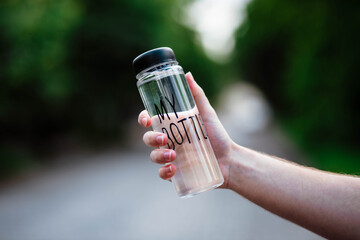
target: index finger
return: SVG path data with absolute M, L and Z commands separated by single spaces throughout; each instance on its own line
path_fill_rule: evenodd
M 139 114 L 138 119 L 138 123 L 142 126 L 146 127 L 150 127 L 151 125 L 151 119 L 147 111 L 148 110 L 144 110 Z

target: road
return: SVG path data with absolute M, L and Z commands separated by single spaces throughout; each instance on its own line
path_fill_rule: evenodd
M 77 154 L 57 157 L 54 164 L 0 190 L 0 240 L 33 240 L 52 239 L 56 240 L 129 239 L 182 239 L 311 239 L 323 239 L 304 229 L 278 217 L 266 211 L 231 191 L 220 189 L 206 192 L 189 199 L 178 199 L 171 183 L 159 179 L 157 175 L 158 166 L 150 162 L 148 156 L 150 149 L 145 148 L 139 140 L 144 130 L 132 124 L 130 128 L 133 134 L 127 149 L 114 149 L 97 153 Z M 219 115 L 235 141 L 243 145 L 300 162 L 304 159 L 276 126 L 271 117 L 271 112 L 258 93 L 249 86 L 239 85 L 227 91 L 219 105 Z M 230 107 L 229 101 L 234 101 L 238 103 Z M 258 109 L 254 112 L 249 112 L 249 108 Z M 259 117 L 262 121 L 255 123 Z M 244 94 L 249 96 L 242 98 Z

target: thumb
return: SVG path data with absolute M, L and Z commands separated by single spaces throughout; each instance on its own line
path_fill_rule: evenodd
M 195 81 L 190 71 L 185 76 L 190 89 L 195 101 L 200 114 L 202 117 L 203 121 L 207 122 L 215 119 L 217 116 L 215 111 L 210 104 L 203 90 Z

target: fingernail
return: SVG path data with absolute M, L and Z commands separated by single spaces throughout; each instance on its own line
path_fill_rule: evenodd
M 170 162 L 171 160 L 171 151 L 167 151 L 165 152 L 164 153 L 164 158 L 165 160 Z
M 172 165 L 169 165 L 168 170 L 168 174 L 170 175 L 171 174 L 173 169 L 172 170 Z
M 141 121 L 144 127 L 145 126 L 146 128 L 147 124 L 147 118 L 142 118 Z
M 156 137 L 156 141 L 160 144 L 163 145 L 164 141 L 164 135 L 160 135 Z

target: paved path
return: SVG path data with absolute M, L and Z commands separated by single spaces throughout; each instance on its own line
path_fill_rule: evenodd
M 269 213 L 229 190 L 217 190 L 204 193 L 189 199 L 178 199 L 172 184 L 157 178 L 157 166 L 148 160 L 149 149 L 145 149 L 139 141 L 141 129 L 134 126 L 133 130 L 137 131 L 135 143 L 127 150 L 116 150 L 90 155 L 63 157 L 66 163 L 53 166 L 26 180 L 0 190 L 0 239 L 5 240 L 42 239 L 66 240 L 119 239 L 180 239 L 321 239 L 319 236 Z M 234 109 L 222 107 L 223 120 L 236 141 L 244 145 L 285 157 L 293 157 L 300 162 L 299 155 L 272 123 L 270 117 L 256 126 L 247 126 L 245 130 L 235 124 L 242 121 L 246 127 L 246 121 L 241 116 L 241 104 L 236 104 L 236 116 L 232 116 Z M 247 86 L 239 86 L 239 91 Z M 228 102 L 227 95 L 222 98 Z M 242 105 L 245 110 L 250 106 Z M 253 118 L 260 117 L 253 113 Z

